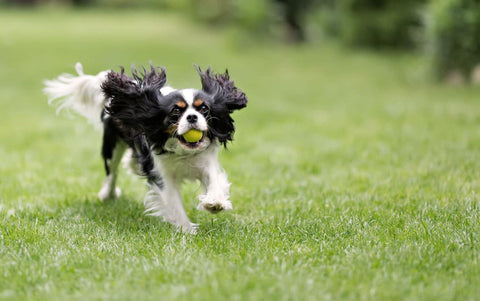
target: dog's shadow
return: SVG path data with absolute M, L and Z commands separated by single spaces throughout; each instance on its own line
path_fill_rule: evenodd
M 86 227 L 95 227 L 103 231 L 112 232 L 119 234 L 126 234 L 135 233 L 135 235 L 143 234 L 158 234 L 170 236 L 174 236 L 181 235 L 181 231 L 168 223 L 162 221 L 160 217 L 149 216 L 144 213 L 145 209 L 143 203 L 131 196 L 126 195 L 114 200 L 101 202 L 98 198 L 93 197 L 91 198 L 87 197 L 79 199 L 67 199 L 54 209 L 54 217 L 64 219 L 68 223 L 72 222 L 81 223 Z M 233 227 L 234 220 L 226 214 L 217 214 L 213 215 L 205 212 L 200 212 L 194 208 L 192 202 L 192 206 L 187 207 L 187 213 L 193 222 L 199 224 L 197 235 L 205 236 L 209 236 L 222 230 L 222 226 Z
M 79 199 L 67 199 L 61 204 L 57 208 L 56 216 L 69 219 L 80 222 L 86 225 L 90 225 L 107 230 L 112 230 L 118 232 L 135 232 L 150 227 L 160 226 L 158 220 L 144 214 L 144 207 L 142 203 L 135 199 L 127 196 L 123 196 L 115 200 L 101 201 L 97 198 L 93 197 L 87 197 Z

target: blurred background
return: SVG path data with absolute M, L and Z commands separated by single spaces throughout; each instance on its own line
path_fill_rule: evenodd
M 214 28 L 228 28 L 231 39 L 242 45 L 270 41 L 279 41 L 292 44 L 320 43 L 335 40 L 345 47 L 421 53 L 428 60 L 429 76 L 438 80 L 454 84 L 480 82 L 480 4 L 473 0 L 408 0 L 404 1 L 384 0 L 183 0 L 0 0 L 0 7 L 70 7 L 82 9 L 115 10 L 145 10 L 162 12 L 172 12 Z

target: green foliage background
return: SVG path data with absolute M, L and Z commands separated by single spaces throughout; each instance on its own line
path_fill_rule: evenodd
M 438 78 L 442 78 L 448 75 L 453 70 L 461 72 L 468 80 L 472 71 L 480 62 L 480 6 L 477 1 L 463 0 L 442 0 L 440 1 L 432 1 L 431 6 L 431 23 L 429 35 L 430 35 L 430 49 L 433 62 L 434 72 Z

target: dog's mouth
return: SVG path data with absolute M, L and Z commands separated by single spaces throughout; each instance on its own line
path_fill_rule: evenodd
M 195 149 L 200 147 L 205 139 L 205 132 L 203 132 L 201 133 L 201 137 L 198 141 L 192 142 L 190 142 L 185 139 L 183 135 L 177 135 L 177 138 L 181 145 L 186 148 L 191 149 Z

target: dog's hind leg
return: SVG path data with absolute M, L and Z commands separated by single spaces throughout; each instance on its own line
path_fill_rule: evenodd
M 104 201 L 114 199 L 120 196 L 121 192 L 120 188 L 116 187 L 116 183 L 118 172 L 118 167 L 120 163 L 127 146 L 125 142 L 120 137 L 111 119 L 107 118 L 104 121 L 104 129 L 102 151 L 102 155 L 104 160 L 106 175 L 107 176 L 103 183 L 102 187 L 98 194 L 101 201 Z

